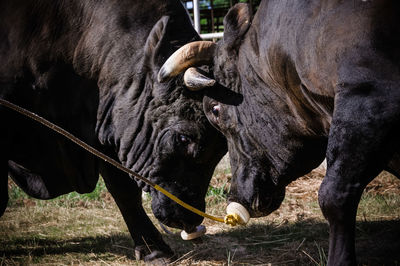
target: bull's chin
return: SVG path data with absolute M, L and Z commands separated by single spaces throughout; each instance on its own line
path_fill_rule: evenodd
M 196 231 L 196 226 L 198 225 L 190 225 L 179 222 L 165 221 L 161 222 L 166 226 L 178 229 L 182 229 L 186 231 L 184 232 L 191 233 L 192 233 Z
M 240 203 L 249 213 L 251 218 L 257 218 L 267 216 L 280 207 L 281 204 L 284 198 L 284 194 L 282 197 L 274 198 L 269 198 L 265 199 L 260 202 L 260 199 L 254 200 L 252 204 Z M 233 200 L 229 200 L 229 202 L 240 202 Z
M 264 202 L 263 204 L 249 210 L 250 216 L 253 218 L 255 218 L 267 216 L 279 208 L 283 200 L 283 198 L 281 199 L 272 199 L 272 198 L 266 203 Z
M 196 232 L 196 227 L 198 226 L 194 225 L 185 225 L 183 229 L 184 229 L 185 232 L 189 234 L 195 232 Z
M 254 210 L 250 209 L 249 211 L 251 219 L 252 218 L 256 218 L 268 216 L 269 214 L 273 212 L 274 211 L 266 211 Z

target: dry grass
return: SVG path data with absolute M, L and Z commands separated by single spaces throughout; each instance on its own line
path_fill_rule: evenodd
M 317 201 L 318 189 L 324 175 L 324 169 L 319 168 L 290 184 L 287 188 L 287 194 L 282 206 L 268 217 L 252 219 L 246 227 L 232 228 L 222 224 L 217 224 L 211 221 L 203 221 L 207 227 L 208 233 L 202 243 L 193 244 L 181 253 L 181 259 L 177 261 L 175 265 L 318 265 L 325 265 L 328 248 L 328 226 L 319 208 Z M 357 239 L 357 251 L 361 265 L 400 265 L 400 244 L 398 240 L 400 235 L 400 180 L 384 172 L 368 186 L 361 202 L 358 214 Z M 224 212 L 225 203 L 220 203 L 221 206 L 215 207 L 211 210 L 222 216 Z M 170 240 L 172 246 L 180 241 L 178 237 Z M 214 179 L 213 184 L 224 183 Z M 375 243 L 380 243 L 378 247 Z M 181 252 L 182 248 L 178 247 Z
M 66 199 L 53 203 L 47 203 L 21 197 L 17 199 L 0 219 L 0 265 L 81 265 L 140 265 L 144 263 L 135 261 L 133 255 L 133 244 L 118 209 L 108 193 L 103 191 L 100 195 L 101 200 L 76 200 L 72 203 Z M 180 239 L 178 231 L 172 229 L 173 235 L 164 234 L 164 238 L 177 253 L 177 258 L 172 265 L 325 265 L 328 246 L 328 226 L 323 218 L 317 202 L 318 188 L 324 174 L 323 169 L 318 169 L 287 186 L 287 197 L 279 209 L 267 217 L 251 220 L 248 226 L 234 228 L 208 220 L 204 221 L 208 232 L 200 241 L 186 242 Z M 361 202 L 357 218 L 357 251 L 360 265 L 400 265 L 400 180 L 384 172 L 368 186 Z M 223 217 L 226 203 L 224 198 L 229 187 L 230 171 L 226 158 L 225 163 L 216 170 L 207 199 L 207 212 Z M 145 207 L 152 220 L 159 227 L 149 209 L 149 199 L 145 196 Z

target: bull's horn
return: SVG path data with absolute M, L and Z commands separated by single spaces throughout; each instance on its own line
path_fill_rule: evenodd
M 176 51 L 169 57 L 160 70 L 158 74 L 158 82 L 164 82 L 170 78 L 176 76 L 183 71 L 188 68 L 194 66 L 199 66 L 212 63 L 216 44 L 210 41 L 196 41 L 185 45 Z
M 202 89 L 206 87 L 210 87 L 214 85 L 216 81 L 213 79 L 209 78 L 201 73 L 194 67 L 190 67 L 185 71 L 184 78 L 184 83 L 188 88 L 189 89 L 193 91 L 197 91 Z

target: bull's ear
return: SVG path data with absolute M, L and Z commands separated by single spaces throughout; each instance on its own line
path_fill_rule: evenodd
M 251 13 L 249 4 L 239 3 L 232 7 L 224 18 L 224 34 L 223 39 L 228 48 L 233 49 L 238 48 L 242 39 L 249 28 L 251 24 Z
M 146 59 L 152 61 L 148 63 L 154 64 L 158 66 L 160 65 L 162 60 L 163 60 L 161 51 L 163 51 L 163 45 L 166 41 L 167 36 L 166 32 L 169 19 L 169 16 L 163 16 L 153 27 L 146 41 L 145 48 L 145 50 L 144 48 Z

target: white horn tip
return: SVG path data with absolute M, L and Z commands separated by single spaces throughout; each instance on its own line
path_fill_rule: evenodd
M 181 234 L 181 238 L 184 240 L 192 240 L 202 236 L 206 233 L 206 227 L 204 225 L 200 225 L 196 227 L 196 231 L 192 233 L 187 233 L 186 231 L 182 230 Z
M 167 71 L 167 69 L 163 66 L 159 71 L 158 75 L 157 79 L 158 77 L 158 82 L 161 83 L 162 83 L 168 80 L 169 75 L 169 71 Z
M 184 78 L 184 82 L 185 84 L 188 88 L 189 89 L 193 91 L 197 91 L 202 89 L 206 87 L 211 87 L 215 85 L 216 81 L 213 79 L 209 78 L 201 73 L 196 68 L 192 67 L 185 71 Z

